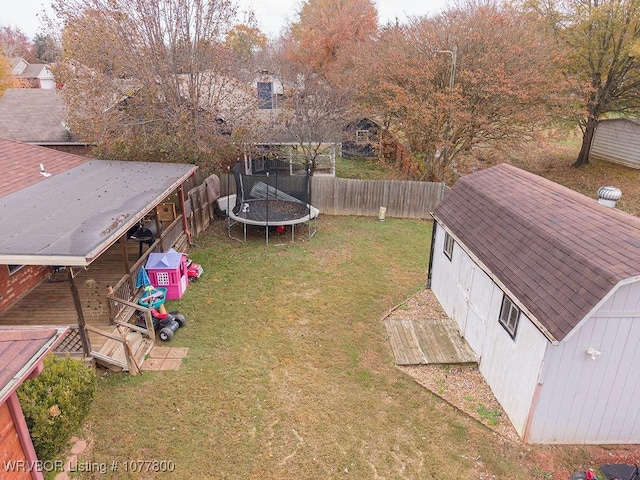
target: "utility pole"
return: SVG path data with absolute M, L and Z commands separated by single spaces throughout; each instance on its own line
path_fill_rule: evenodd
M 449 79 L 449 92 L 452 96 L 454 87 L 457 62 L 457 46 L 454 45 L 451 50 L 437 50 L 433 53 L 446 54 L 451 55 L 452 60 Z M 447 121 L 445 125 L 444 138 L 445 142 L 448 143 L 450 134 L 450 121 L 451 113 L 449 109 L 448 117 Z M 444 160 L 445 167 L 448 163 L 448 149 L 445 143 L 443 150 L 442 148 L 442 153 Z

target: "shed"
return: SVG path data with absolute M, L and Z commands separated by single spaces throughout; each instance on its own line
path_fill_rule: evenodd
M 13 327 L 9 329 L 0 327 L 0 459 L 6 472 L 1 478 L 16 480 L 40 480 L 44 478 L 42 471 L 36 467 L 38 460 L 35 450 L 16 391 L 25 380 L 36 377 L 43 369 L 42 358 L 52 350 L 65 334 L 67 327 L 33 327 L 27 328 Z
M 640 334 L 640 219 L 600 204 L 595 200 L 505 163 L 464 177 L 458 181 L 432 214 L 435 220 L 428 282 L 448 315 L 456 320 L 460 331 L 476 354 L 481 372 L 517 431 L 526 442 L 537 443 L 578 444 L 640 444 L 640 403 L 633 401 L 640 392 L 640 373 L 637 356 Z
M 640 119 L 632 118 L 620 118 L 618 119 L 609 119 L 599 120 L 596 127 L 592 141 L 589 159 L 601 160 L 616 163 L 637 169 L 640 168 Z
M 171 249 L 163 253 L 151 253 L 148 258 L 145 268 L 149 276 L 151 283 L 154 287 L 160 287 L 167 288 L 167 292 L 166 299 L 172 300 L 181 298 L 185 291 L 188 285 L 187 264 L 187 256 L 183 253 Z

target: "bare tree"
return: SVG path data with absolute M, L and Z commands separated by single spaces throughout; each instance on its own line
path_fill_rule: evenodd
M 254 97 L 246 84 L 236 81 L 238 65 L 237 58 L 224 44 L 225 35 L 235 22 L 235 8 L 230 0 L 203 1 L 199 0 L 56 0 L 54 6 L 57 18 L 63 26 L 63 54 L 56 71 L 69 105 L 71 128 L 94 141 L 103 155 L 142 159 L 197 162 L 202 165 L 215 166 L 234 148 L 233 132 L 247 132 L 248 128 L 239 128 L 246 120 Z

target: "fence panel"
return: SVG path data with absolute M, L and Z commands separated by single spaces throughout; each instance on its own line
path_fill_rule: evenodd
M 386 215 L 390 217 L 431 219 L 430 214 L 443 198 L 446 188 L 445 183 L 392 180 L 370 180 L 348 179 L 320 176 L 311 178 L 311 204 L 324 214 L 335 215 L 378 216 L 381 207 L 386 207 Z M 221 196 L 235 193 L 235 181 L 224 173 L 221 177 Z

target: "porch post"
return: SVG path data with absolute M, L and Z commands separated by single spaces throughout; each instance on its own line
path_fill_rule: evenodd
M 124 261 L 125 272 L 126 274 L 130 274 L 130 267 L 128 259 L 128 254 L 127 249 L 126 240 L 125 236 L 121 236 L 119 240 L 119 242 L 121 246 L 123 259 Z
M 73 268 L 69 267 L 67 269 L 70 288 L 75 309 L 76 309 L 78 320 L 79 331 L 85 355 L 90 356 L 91 348 L 89 337 L 86 330 L 86 325 L 78 290 L 74 280 Z

